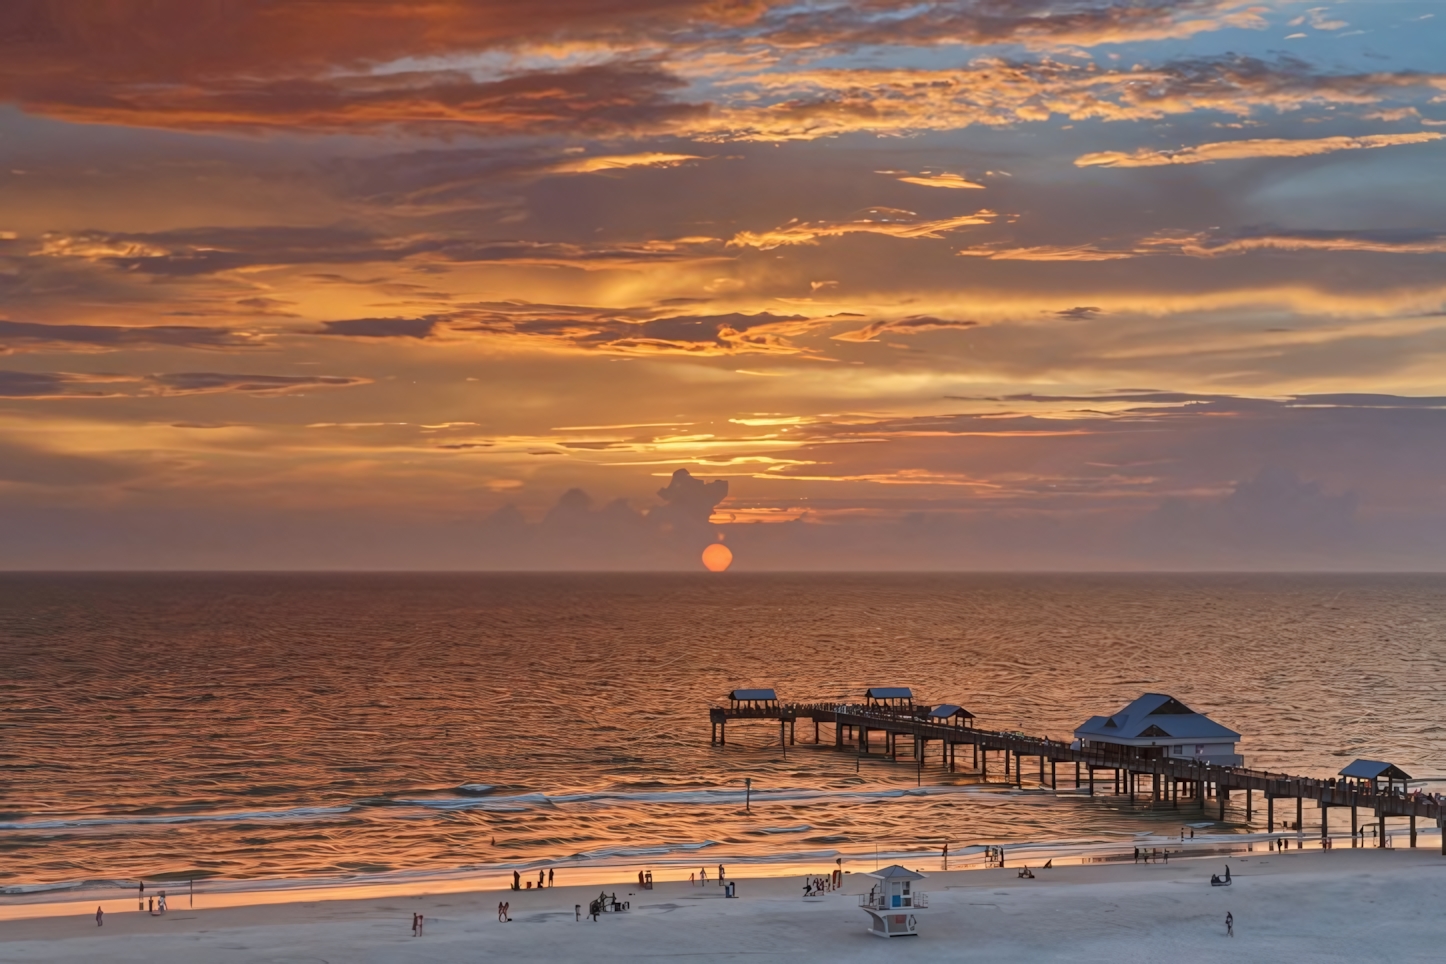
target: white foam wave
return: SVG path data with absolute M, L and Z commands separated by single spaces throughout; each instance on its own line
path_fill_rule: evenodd
M 811 826 L 805 824 L 792 827 L 771 827 L 759 828 L 759 832 L 767 834 L 786 834 L 806 832 L 813 830 Z
M 204 814 L 122 815 L 98 817 L 76 817 L 0 822 L 0 830 L 22 831 L 29 830 L 55 830 L 113 826 L 223 822 L 241 822 L 257 820 L 307 819 L 345 814 L 353 810 L 352 806 L 332 806 L 328 807 L 297 807 L 284 810 Z

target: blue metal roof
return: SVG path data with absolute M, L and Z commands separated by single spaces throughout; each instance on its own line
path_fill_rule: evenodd
M 729 695 L 729 699 L 737 701 L 777 701 L 775 689 L 735 689 Z
M 959 715 L 969 718 L 974 718 L 974 714 L 955 704 L 941 704 L 930 710 L 928 716 L 932 718 L 950 718 Z
M 1373 780 L 1384 777 L 1394 780 L 1411 780 L 1410 776 L 1389 762 L 1358 759 L 1339 771 L 1339 775 L 1346 777 Z
M 904 687 L 871 687 L 866 690 L 866 697 L 873 699 L 912 699 L 912 692 L 910 688 Z
M 1145 694 L 1110 717 L 1093 716 L 1075 731 L 1075 736 L 1088 739 L 1123 740 L 1128 741 L 1146 739 L 1193 741 L 1204 740 L 1237 741 L 1240 734 L 1190 709 L 1173 697 L 1163 694 Z

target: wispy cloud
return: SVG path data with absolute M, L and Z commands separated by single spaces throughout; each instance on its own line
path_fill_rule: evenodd
M 914 212 L 874 209 L 872 217 L 852 221 L 818 222 L 791 221 L 777 228 L 759 232 L 743 231 L 736 234 L 726 243 L 731 247 L 750 247 L 767 250 L 790 245 L 815 244 L 821 239 L 863 233 L 910 239 L 924 238 L 937 239 L 963 227 L 991 224 L 999 217 L 996 213 L 988 210 L 936 220 L 918 220 Z
M 622 170 L 641 167 L 652 168 L 675 167 L 707 158 L 697 155 L 654 152 L 645 152 L 631 155 L 599 155 L 572 159 L 552 165 L 547 169 L 550 173 L 569 174 L 583 174 Z
M 1290 158 L 1312 156 L 1344 151 L 1376 149 L 1395 146 L 1421 144 L 1442 140 L 1446 135 L 1430 132 L 1366 135 L 1354 137 L 1340 136 L 1312 139 L 1290 139 L 1272 138 L 1210 143 L 1168 151 L 1143 148 L 1130 153 L 1110 151 L 1083 155 L 1074 161 L 1076 167 L 1101 167 L 1128 168 L 1182 165 L 1257 158 Z

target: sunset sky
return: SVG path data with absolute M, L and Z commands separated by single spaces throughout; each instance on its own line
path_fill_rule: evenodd
M 1446 3 L 1207 0 L 413 0 L 6 0 L 0 9 L 0 559 L 5 568 L 591 568 L 700 568 L 699 551 L 722 534 L 740 568 L 1443 568 L 1446 549 Z

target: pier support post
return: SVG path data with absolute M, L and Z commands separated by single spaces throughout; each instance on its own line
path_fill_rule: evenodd
M 843 745 L 843 727 L 836 722 L 835 725 L 835 745 L 837 749 L 842 749 Z
M 1323 842 L 1329 835 L 1328 826 L 1329 804 L 1323 801 L 1321 805 L 1321 835 Z
M 1409 833 L 1410 835 L 1410 848 L 1417 848 L 1417 819 L 1414 813 L 1410 815 Z
M 794 718 L 789 720 L 789 745 L 795 745 L 796 741 L 795 739 L 796 733 L 796 718 Z
M 1378 810 L 1378 832 L 1379 848 L 1386 848 L 1386 816 L 1383 809 Z
M 1358 809 L 1357 805 L 1353 803 L 1351 807 L 1351 829 L 1353 841 L 1353 846 L 1355 846 L 1355 839 L 1358 834 Z
M 1253 814 L 1253 790 L 1247 787 L 1246 794 L 1246 801 L 1245 812 L 1247 825 L 1251 821 Z
M 1267 818 L 1268 830 L 1272 833 L 1275 829 L 1273 811 L 1274 798 L 1267 790 L 1266 794 L 1267 810 Z
M 1217 795 L 1219 806 L 1219 820 L 1223 822 L 1225 818 L 1225 812 L 1228 799 L 1228 789 L 1222 785 L 1217 785 Z
M 1095 795 L 1094 766 L 1088 766 L 1088 795 L 1092 797 Z
M 1303 796 L 1297 795 L 1296 818 L 1296 830 L 1298 834 L 1303 833 Z
M 1051 789 L 1057 790 L 1057 776 L 1056 761 L 1052 759 L 1050 761 L 1050 783 Z
M 1081 775 L 1080 762 L 1076 760 L 1074 764 L 1075 770 L 1074 786 L 1076 790 L 1080 788 L 1081 780 Z
M 1006 778 L 1006 782 L 1008 782 L 1011 774 L 1010 753 L 1007 749 L 1004 752 L 1004 771 Z

